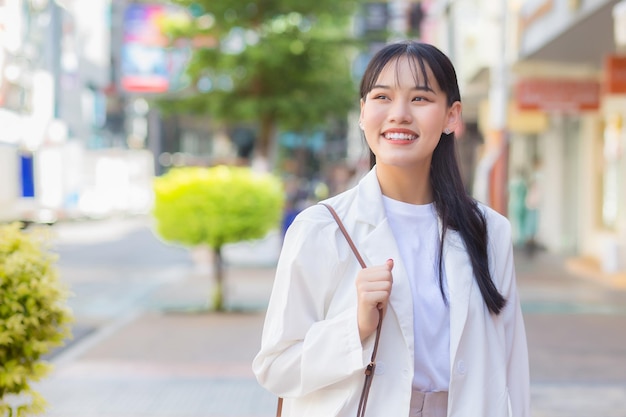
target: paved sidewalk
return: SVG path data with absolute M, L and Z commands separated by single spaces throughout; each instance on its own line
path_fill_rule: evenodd
M 181 266 L 167 274 L 178 274 L 179 278 L 162 280 L 134 307 L 87 335 L 54 358 L 55 372 L 35 387 L 48 399 L 51 406 L 45 417 L 273 417 L 277 398 L 258 387 L 250 369 L 250 363 L 259 346 L 265 308 L 273 280 L 273 269 L 267 265 L 256 267 L 252 264 L 228 268 L 227 272 L 229 303 L 236 310 L 226 313 L 204 313 L 196 310 L 204 304 L 211 285 L 205 271 Z M 529 340 L 537 349 L 531 352 L 533 417 L 626 417 L 626 294 L 604 281 L 576 277 L 566 270 L 560 257 L 542 254 L 530 261 L 518 253 L 517 266 L 520 293 L 527 322 Z M 593 340 L 608 335 L 614 336 L 597 356 Z M 584 329 L 597 329 L 598 333 L 576 333 L 585 321 L 591 324 Z M 578 347 L 577 351 L 568 350 L 572 346 Z M 603 356 L 608 351 L 612 357 Z
M 274 415 L 276 399 L 257 385 L 249 366 L 259 346 L 265 307 L 273 278 L 273 268 L 241 268 L 228 270 L 231 305 L 237 310 L 225 313 L 201 312 L 209 293 L 210 283 L 203 274 L 188 274 L 187 279 L 161 287 L 150 296 L 141 308 L 89 335 L 54 358 L 55 372 L 38 386 L 39 390 L 52 405 L 45 417 L 156 417 L 160 416 L 197 417 L 261 417 Z
M 626 417 L 626 331 L 626 292 L 619 277 L 609 276 L 589 267 L 579 268 L 578 261 L 543 252 L 529 260 L 522 251 L 516 255 L 516 268 L 519 290 L 528 338 L 531 375 L 531 403 L 532 417 Z

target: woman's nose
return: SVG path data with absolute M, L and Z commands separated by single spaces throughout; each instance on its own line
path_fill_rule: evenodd
M 394 101 L 390 109 L 389 116 L 389 120 L 390 122 L 407 124 L 405 123 L 411 123 L 413 119 L 410 109 L 410 104 L 403 101 L 398 100 Z

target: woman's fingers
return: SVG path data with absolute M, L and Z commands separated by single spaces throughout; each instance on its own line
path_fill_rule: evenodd
M 378 323 L 379 309 L 385 311 L 391 290 L 393 281 L 392 272 L 394 261 L 390 259 L 384 264 L 366 268 L 361 270 L 357 276 L 356 282 L 358 302 L 358 325 L 362 341 L 373 333 L 376 328 Z

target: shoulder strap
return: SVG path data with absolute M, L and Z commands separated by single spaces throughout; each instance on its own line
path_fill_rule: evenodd
M 319 203 L 327 208 L 330 212 L 348 243 L 353 252 L 360 264 L 362 268 L 366 268 L 366 265 L 349 234 L 346 229 L 341 220 L 336 212 L 333 207 L 328 204 L 324 203 Z
M 383 319 L 382 308 L 378 308 L 379 316 L 373 349 L 370 362 L 365 370 L 365 379 L 360 399 L 357 413 L 357 417 L 361 417 L 365 416 L 365 411 L 371 385 L 375 370 L 376 364 L 375 359 L 376 359 Z M 362 258 L 348 232 L 333 207 L 325 203 L 318 203 L 325 206 L 330 212 L 360 264 L 362 268 L 366 268 L 367 266 Z

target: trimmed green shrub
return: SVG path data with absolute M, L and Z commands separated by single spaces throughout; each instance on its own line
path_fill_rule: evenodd
M 65 303 L 69 294 L 67 289 L 60 281 L 55 267 L 56 255 L 50 252 L 47 239 L 42 230 L 23 231 L 19 222 L 7 225 L 0 225 L 0 416 L 23 416 L 42 413 L 46 404 L 44 398 L 31 388 L 31 383 L 39 380 L 51 370 L 51 365 L 43 360 L 42 356 L 61 344 L 70 335 L 70 324 L 73 320 L 72 313 Z M 19 396 L 20 405 L 10 404 L 11 398 L 15 400 Z
M 212 305 L 215 310 L 223 310 L 223 269 L 221 251 L 225 244 L 264 237 L 269 231 L 278 226 L 281 218 L 284 201 L 284 190 L 279 178 L 269 173 L 258 173 L 247 167 L 238 167 L 221 165 L 213 167 L 192 167 L 174 168 L 154 181 L 155 200 L 153 215 L 156 221 L 156 231 L 164 240 L 190 247 L 206 245 L 212 249 L 214 256 L 214 265 L 216 284 Z

